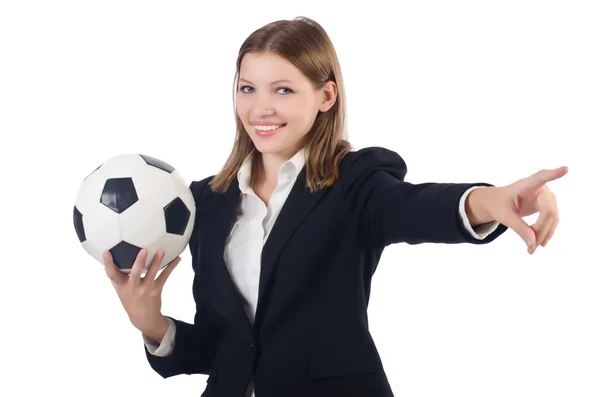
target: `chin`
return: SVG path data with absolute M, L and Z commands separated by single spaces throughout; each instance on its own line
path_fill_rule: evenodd
M 257 145 L 255 144 L 256 149 L 261 153 L 264 154 L 272 154 L 281 152 L 284 149 L 279 147 L 268 145 Z
M 281 150 L 282 148 L 281 142 L 265 140 L 260 138 L 252 137 L 253 139 L 252 140 L 254 145 L 256 149 L 262 153 L 267 153 Z
M 284 153 L 290 149 L 278 142 L 262 142 L 254 142 L 254 146 L 260 153 L 265 154 L 273 154 Z

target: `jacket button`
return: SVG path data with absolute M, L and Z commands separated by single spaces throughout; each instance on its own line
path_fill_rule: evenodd
M 252 340 L 249 344 L 249 348 L 252 350 L 254 350 L 255 346 L 255 342 L 253 341 Z

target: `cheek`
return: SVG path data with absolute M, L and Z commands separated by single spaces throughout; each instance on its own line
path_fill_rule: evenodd
M 237 116 L 241 119 L 242 123 L 247 130 L 250 126 L 249 121 L 249 116 L 248 109 L 242 105 L 243 106 L 237 105 L 236 108 L 236 112 Z
M 236 112 L 239 117 L 243 120 L 244 120 L 245 110 L 244 105 L 242 102 L 241 104 L 239 100 L 236 103 Z
M 244 113 L 247 113 L 247 111 L 251 105 L 251 101 L 250 101 L 245 97 L 237 94 L 236 99 L 236 109 L 239 114 L 244 115 Z
M 300 133 L 304 134 L 308 132 L 312 127 L 315 121 L 316 116 L 306 111 L 296 115 L 295 121 L 296 129 L 298 129 Z
M 301 129 L 310 128 L 314 120 L 311 119 L 310 111 L 307 111 L 307 104 L 302 101 L 295 102 L 290 101 L 290 102 L 285 104 L 285 106 L 280 107 L 280 113 L 285 120 L 289 123 L 293 124 L 295 129 Z

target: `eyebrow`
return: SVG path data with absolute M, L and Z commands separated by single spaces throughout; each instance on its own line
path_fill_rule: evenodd
M 270 83 L 272 85 L 280 83 L 292 83 L 293 85 L 293 82 L 289 80 L 283 79 L 281 80 L 277 80 Z M 250 81 L 242 78 L 240 78 L 239 81 L 241 82 L 243 81 L 247 83 L 253 84 L 255 84 Z

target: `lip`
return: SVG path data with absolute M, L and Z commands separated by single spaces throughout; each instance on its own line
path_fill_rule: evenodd
M 251 120 L 250 124 L 254 126 L 255 125 L 265 126 L 270 125 L 280 125 L 282 126 L 286 124 L 287 123 L 274 122 L 262 121 L 258 121 L 252 122 Z
M 286 126 L 285 123 L 283 126 L 274 130 L 266 131 L 262 131 L 255 128 L 254 127 L 255 134 L 259 136 L 260 137 L 268 137 L 272 136 L 276 134 Z M 266 124 L 269 125 L 273 125 L 271 124 Z

